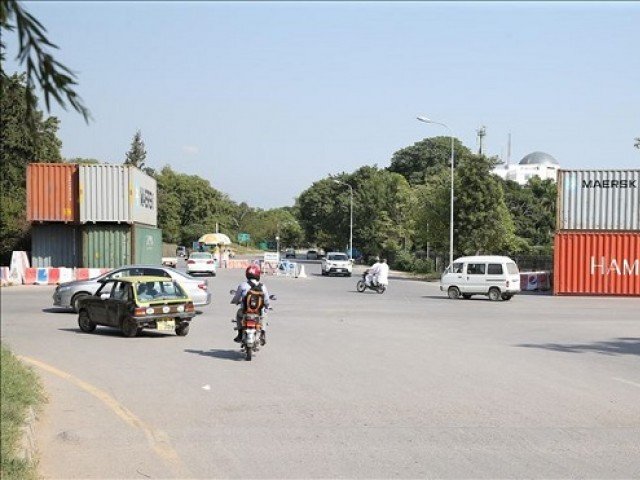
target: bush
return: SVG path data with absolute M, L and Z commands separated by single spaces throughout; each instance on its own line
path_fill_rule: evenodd
M 419 258 L 413 253 L 405 251 L 398 251 L 395 256 L 395 260 L 393 264 L 394 269 L 403 271 L 423 274 L 432 273 L 434 270 L 434 265 L 432 259 L 423 258 Z
M 0 475 L 2 479 L 36 479 L 37 475 L 35 463 L 19 458 L 17 454 L 22 433 L 21 428 L 25 421 L 27 411 L 30 406 L 38 406 L 44 399 L 43 392 L 36 374 L 31 370 L 23 365 L 6 347 L 0 345 L 0 366 L 2 373 L 0 380 L 0 424 L 1 436 L 0 440 L 1 454 Z

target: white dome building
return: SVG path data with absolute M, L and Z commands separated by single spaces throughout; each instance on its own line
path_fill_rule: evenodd
M 546 153 L 537 151 L 529 154 L 522 158 L 519 164 L 513 165 L 506 164 L 497 166 L 492 172 L 504 179 L 515 181 L 521 185 L 526 184 L 530 178 L 537 176 L 541 179 L 551 179 L 556 182 L 557 172 L 560 167 L 558 161 L 552 156 Z

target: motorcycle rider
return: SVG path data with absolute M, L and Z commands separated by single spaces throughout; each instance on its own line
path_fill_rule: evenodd
M 377 273 L 374 279 L 376 285 L 383 285 L 387 286 L 389 282 L 388 281 L 389 267 L 386 258 L 383 258 L 378 266 Z
M 242 339 L 242 322 L 244 303 L 244 299 L 249 291 L 254 287 L 261 285 L 261 288 L 264 295 L 264 302 L 263 309 L 269 308 L 269 295 L 266 285 L 260 283 L 261 273 L 260 267 L 255 264 L 251 264 L 245 271 L 246 281 L 240 284 L 237 288 L 231 303 L 239 306 L 236 315 L 237 335 L 234 339 L 234 342 L 240 343 Z M 266 344 L 266 338 L 265 325 L 262 325 L 263 335 L 263 339 Z
M 374 257 L 375 263 L 365 271 L 366 275 L 365 282 L 368 286 L 375 285 L 374 282 L 378 274 L 380 265 L 380 260 L 378 256 Z

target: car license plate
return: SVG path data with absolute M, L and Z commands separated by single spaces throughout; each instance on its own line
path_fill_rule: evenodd
M 343 269 L 341 268 L 337 268 L 336 271 L 339 272 L 343 272 Z
M 175 320 L 173 319 L 164 319 L 162 320 L 157 320 L 156 323 L 158 332 L 159 331 L 174 331 L 175 329 Z

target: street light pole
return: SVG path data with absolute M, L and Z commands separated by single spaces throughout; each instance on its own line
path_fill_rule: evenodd
M 450 128 L 446 124 L 438 122 L 422 116 L 418 116 L 416 120 L 426 123 L 436 124 L 444 127 L 448 130 L 451 141 L 451 155 L 450 159 L 451 169 L 451 177 L 450 200 L 450 260 L 449 265 L 453 265 L 453 254 L 454 220 L 454 139 Z
M 349 252 L 349 259 L 352 260 L 353 258 L 353 189 L 351 185 L 345 182 L 333 179 L 335 183 L 342 184 L 348 186 L 350 190 L 350 229 Z

